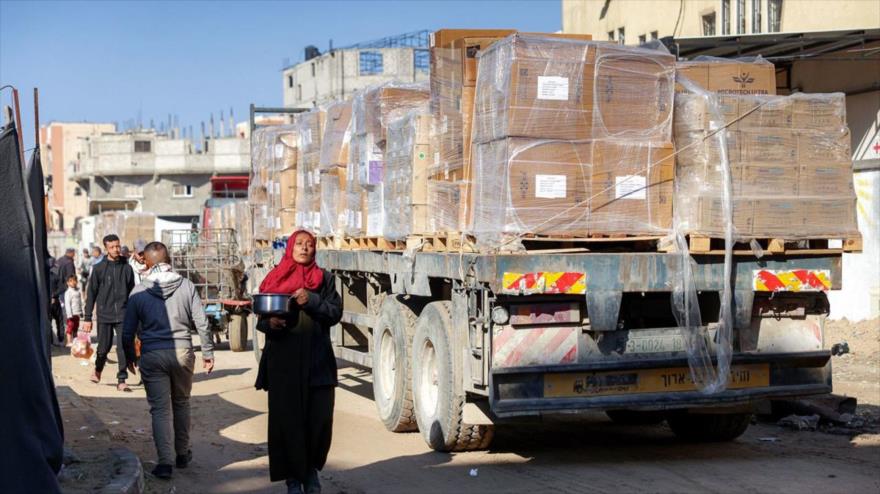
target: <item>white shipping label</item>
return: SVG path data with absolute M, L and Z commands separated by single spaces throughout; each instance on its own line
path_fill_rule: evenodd
M 552 100 L 559 100 L 564 101 L 569 99 L 569 83 L 568 78 L 556 76 L 538 76 L 537 87 L 537 99 Z
M 566 197 L 566 175 L 543 175 L 539 174 L 535 176 L 535 198 L 545 198 L 549 199 L 564 198 Z
M 615 177 L 615 198 L 620 199 L 625 199 L 646 200 L 646 177 L 639 175 L 627 175 Z

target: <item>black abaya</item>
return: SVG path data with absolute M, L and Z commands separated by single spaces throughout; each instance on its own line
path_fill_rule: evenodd
M 329 329 L 338 322 L 341 316 L 341 304 L 332 276 L 325 272 L 323 283 L 316 293 L 312 293 L 307 304 L 297 312 L 286 317 L 287 325 L 281 330 L 270 330 L 268 318 L 261 318 L 256 328 L 267 334 L 267 341 L 261 358 L 256 387 L 269 392 L 269 419 L 268 442 L 271 481 L 293 479 L 304 483 L 312 469 L 321 470 L 326 462 L 332 435 L 332 420 L 336 379 L 336 365 L 330 344 Z

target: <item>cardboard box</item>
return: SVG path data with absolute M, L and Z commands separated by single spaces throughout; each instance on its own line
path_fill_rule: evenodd
M 386 137 L 385 126 L 392 120 L 421 105 L 430 103 L 430 92 L 428 88 L 415 84 L 386 83 L 382 85 L 365 89 L 363 93 L 355 100 L 353 108 L 353 135 L 373 134 L 376 143 L 383 143 Z
M 428 200 L 428 232 L 456 232 L 464 230 L 468 225 L 465 219 L 470 204 L 465 200 L 466 194 L 466 183 L 442 180 L 428 180 L 427 184 Z
M 280 210 L 278 214 L 279 222 L 278 228 L 281 235 L 288 235 L 297 230 L 298 228 L 296 210 L 291 208 L 287 208 Z
M 796 135 L 792 130 L 771 129 L 740 131 L 741 162 L 787 163 L 796 164 L 798 152 Z
M 325 126 L 321 146 L 320 164 L 322 169 L 330 169 L 338 165 L 343 165 L 348 162 L 351 131 L 351 125 L 352 103 L 350 99 L 334 103 L 327 108 Z
M 694 208 L 686 210 L 683 214 L 690 218 L 688 222 L 689 232 L 715 236 L 724 235 L 726 222 L 724 219 L 722 198 L 718 197 L 707 196 L 696 199 Z M 755 217 L 754 201 L 747 199 L 734 199 L 733 204 L 733 224 L 735 231 L 738 235 L 745 236 L 752 234 Z
M 856 215 L 857 199 L 853 196 L 847 197 L 805 200 L 802 207 L 805 217 L 802 230 L 795 232 L 805 236 L 819 237 L 824 236 L 832 237 L 837 236 L 839 237 L 858 234 L 859 232 Z
M 674 169 L 673 145 L 669 144 L 662 145 L 619 141 L 596 141 L 592 144 L 593 167 L 591 181 L 592 196 L 590 202 L 590 234 L 650 234 L 667 231 L 671 228 Z
M 828 93 L 826 94 L 798 94 L 790 96 L 792 111 L 792 127 L 798 129 L 811 129 L 831 131 L 841 131 L 846 128 L 846 112 L 845 95 L 841 93 Z
M 280 171 L 278 174 L 278 182 L 280 187 L 279 196 L 279 207 L 284 208 L 295 208 L 296 203 L 297 173 L 295 168 L 289 168 Z
M 849 198 L 854 197 L 853 172 L 852 164 L 848 163 L 840 164 L 816 165 L 800 165 L 798 190 L 801 197 L 845 197 Z
M 788 98 L 777 98 L 738 98 L 738 113 L 744 115 L 742 119 L 737 123 L 737 127 L 742 130 L 769 128 L 791 129 L 792 125 L 792 101 Z
M 798 150 L 798 162 L 802 164 L 826 164 L 836 163 L 850 165 L 852 161 L 851 138 L 849 130 L 824 132 L 820 131 L 799 130 L 796 134 Z
M 430 35 L 429 44 L 430 48 L 451 46 L 453 41 L 464 38 L 487 37 L 504 37 L 516 31 L 512 29 L 442 29 L 434 32 Z
M 773 64 L 766 61 L 759 63 L 748 63 L 733 61 L 714 60 L 710 61 L 682 61 L 676 63 L 676 71 L 685 76 L 702 89 L 721 94 L 770 95 L 776 95 L 776 83 L 775 68 Z M 686 89 L 677 83 L 676 92 L 682 92 Z
M 323 235 L 343 235 L 346 218 L 347 182 L 346 168 L 336 166 L 331 170 L 322 170 L 320 184 L 321 189 L 320 212 L 321 217 L 319 233 Z
M 791 237 L 801 235 L 805 232 L 805 203 L 794 197 L 780 199 L 764 198 L 754 200 L 755 205 L 753 235 L 757 237 Z
M 741 176 L 738 186 L 734 187 L 735 196 L 756 197 L 782 197 L 789 196 L 793 197 L 798 195 L 799 173 L 798 166 L 767 164 L 745 164 L 741 167 Z
M 591 147 L 590 143 L 509 138 L 476 145 L 474 149 L 475 182 L 472 196 L 474 230 L 479 233 L 536 233 L 545 235 L 562 234 L 586 234 L 588 227 L 591 167 L 590 163 Z
M 314 154 L 319 155 L 321 150 L 321 143 L 326 115 L 324 110 L 316 109 L 307 112 L 296 114 L 295 119 L 298 130 L 297 135 L 298 139 L 297 144 L 299 154 Z

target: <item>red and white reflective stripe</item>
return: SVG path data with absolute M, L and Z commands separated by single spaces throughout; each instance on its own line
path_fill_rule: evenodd
M 586 294 L 586 273 L 574 272 L 538 272 L 526 273 L 504 272 L 502 282 L 502 293 L 514 295 L 549 294 Z
M 501 326 L 493 329 L 492 352 L 492 368 L 574 363 L 577 358 L 577 339 L 578 329 L 573 327 L 525 328 L 514 328 L 510 326 Z
M 802 269 L 786 270 L 773 270 L 763 269 L 754 271 L 753 280 L 753 287 L 754 291 L 771 292 L 787 291 L 792 292 L 805 292 L 826 291 L 832 288 L 830 270 L 806 270 Z

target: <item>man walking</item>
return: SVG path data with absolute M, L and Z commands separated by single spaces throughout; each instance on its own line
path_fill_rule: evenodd
M 80 282 L 82 287 L 85 288 L 87 283 L 90 266 L 91 257 L 89 249 L 82 249 L 82 254 L 80 260 L 79 266 Z
M 109 351 L 114 342 L 114 333 L 117 347 L 116 355 L 118 364 L 117 383 L 117 390 L 127 392 L 132 391 L 125 382 L 127 377 L 125 353 L 121 343 L 121 324 L 124 318 L 128 296 L 134 286 L 134 276 L 131 268 L 121 256 L 119 236 L 112 234 L 103 237 L 103 243 L 107 253 L 104 260 L 94 265 L 88 284 L 84 316 L 83 329 L 90 332 L 92 328 L 92 315 L 97 304 L 98 334 L 98 346 L 94 372 L 91 378 L 92 382 L 99 383 Z
M 214 366 L 212 339 L 203 307 L 194 285 L 173 271 L 166 246 L 160 242 L 151 242 L 144 248 L 143 257 L 148 272 L 132 292 L 126 310 L 123 328 L 123 344 L 130 370 L 134 370 L 135 354 L 134 339 L 137 334 L 141 341 L 141 356 L 138 364 L 144 383 L 152 417 L 153 436 L 159 462 L 152 472 L 157 477 L 165 479 L 171 478 L 173 469 L 172 460 L 177 468 L 186 468 L 192 459 L 189 441 L 190 423 L 190 410 L 189 399 L 193 381 L 195 357 L 190 330 L 195 328 L 200 335 L 203 367 L 210 374 Z

